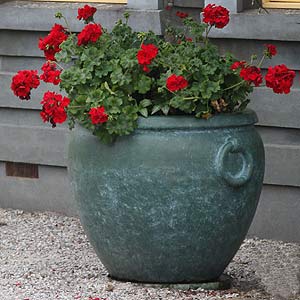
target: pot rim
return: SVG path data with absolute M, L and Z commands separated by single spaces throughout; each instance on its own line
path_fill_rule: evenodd
M 138 126 L 137 130 L 149 130 L 182 129 L 192 129 L 233 127 L 248 126 L 253 125 L 258 122 L 257 114 L 252 110 L 248 109 L 242 112 L 228 113 L 223 113 L 212 117 L 208 119 L 198 119 L 193 116 L 189 115 L 171 116 L 153 116 L 146 118 L 139 118 L 138 122 Z

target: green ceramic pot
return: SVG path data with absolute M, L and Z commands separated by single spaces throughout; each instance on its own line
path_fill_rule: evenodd
M 239 248 L 246 235 L 256 210 L 262 186 L 264 171 L 264 148 L 260 137 L 253 125 L 258 119 L 253 111 L 241 113 L 219 115 L 207 120 L 201 120 L 188 116 L 158 116 L 140 120 L 138 130 L 132 135 L 119 138 L 114 144 L 104 145 L 89 132 L 82 128 L 76 128 L 71 135 L 69 154 L 69 169 L 83 227 L 100 259 L 112 277 L 123 280 L 158 283 L 189 283 L 215 280 L 220 276 Z

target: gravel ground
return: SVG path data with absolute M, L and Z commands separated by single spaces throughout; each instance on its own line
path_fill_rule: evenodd
M 51 213 L 26 213 L 16 210 L 0 210 L 0 300 L 53 300 L 57 299 L 102 300 L 196 300 L 215 300 L 219 299 L 250 300 L 273 300 L 291 299 L 300 300 L 300 244 L 284 243 L 267 240 L 249 239 L 245 241 L 238 253 L 226 271 L 233 279 L 233 288 L 229 290 L 220 292 L 199 290 L 183 291 L 166 288 L 153 288 L 137 284 L 115 281 L 110 279 L 105 269 L 99 261 L 84 234 L 78 219 Z

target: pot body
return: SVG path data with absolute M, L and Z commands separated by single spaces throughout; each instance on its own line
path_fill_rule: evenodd
M 84 128 L 77 128 L 72 132 L 69 148 L 69 170 L 82 224 L 94 249 L 111 276 L 117 279 L 142 282 L 173 283 L 188 283 L 215 280 L 220 276 L 239 248 L 246 235 L 255 213 L 262 186 L 264 170 L 264 148 L 260 137 L 254 127 L 256 116 L 251 110 L 241 113 L 219 115 L 208 120 L 201 120 L 184 116 L 156 117 L 140 120 L 138 130 L 132 135 L 119 138 L 112 145 L 105 145 Z

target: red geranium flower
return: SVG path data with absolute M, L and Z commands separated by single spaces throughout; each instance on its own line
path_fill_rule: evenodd
M 102 28 L 100 24 L 87 24 L 83 29 L 78 35 L 78 44 L 79 46 L 88 44 L 89 42 L 93 43 L 97 42 L 97 41 L 102 34 Z
M 54 85 L 58 85 L 61 81 L 61 80 L 59 77 L 61 73 L 61 71 L 56 69 L 56 64 L 52 62 L 46 62 L 41 68 L 44 73 L 40 75 L 40 79 L 44 81 L 44 82 L 53 83 Z
M 48 91 L 44 94 L 43 99 L 41 102 L 42 106 L 42 111 L 40 115 L 44 122 L 50 122 L 52 125 L 52 127 L 56 127 L 56 123 L 61 123 L 65 122 L 67 118 L 67 114 L 65 110 L 65 108 L 69 105 L 70 101 L 70 99 L 54 92 L 53 92 Z
M 234 70 L 238 69 L 239 68 L 243 68 L 245 66 L 246 62 L 247 61 L 238 61 L 236 62 L 231 65 L 231 69 Z
M 146 72 L 148 72 L 150 71 L 148 67 L 148 65 L 150 65 L 153 59 L 157 56 L 158 52 L 158 48 L 155 45 L 151 44 L 147 44 L 149 45 L 142 44 L 141 48 L 142 49 L 138 51 L 137 55 L 138 63 L 143 66 L 143 70 Z
M 260 85 L 262 83 L 263 79 L 260 69 L 254 66 L 249 66 L 242 69 L 240 73 L 240 78 L 241 76 L 244 80 L 250 82 L 248 83 L 253 83 L 256 87 Z
M 186 88 L 188 85 L 188 81 L 182 76 L 177 76 L 174 74 L 171 75 L 171 76 L 167 78 L 166 85 L 167 89 L 172 92 L 173 92 Z
M 81 20 L 82 19 L 88 22 L 89 20 L 90 22 L 93 18 L 93 16 L 97 10 L 97 8 L 89 6 L 90 5 L 86 5 L 82 8 L 78 8 L 78 14 L 77 19 Z
M 217 28 L 222 28 L 226 26 L 229 22 L 229 10 L 222 6 L 219 6 L 215 4 L 208 4 L 203 10 L 203 22 L 208 24 Z
M 11 85 L 11 89 L 17 97 L 18 97 L 22 100 L 29 100 L 31 91 L 33 88 L 37 88 L 39 86 L 40 82 L 37 70 L 22 70 L 17 72 L 17 74 L 13 76 Z
M 269 44 L 265 45 L 266 47 L 266 55 L 271 58 L 271 57 L 276 55 L 277 54 L 277 50 L 275 45 Z
M 169 10 L 168 11 L 172 9 L 172 6 L 168 5 L 165 7 L 165 10 Z
M 61 51 L 60 47 L 60 44 L 68 38 L 68 36 L 65 32 L 64 27 L 58 24 L 55 24 L 52 28 L 49 34 L 45 37 L 40 39 L 38 45 L 40 49 L 44 51 L 45 56 L 47 60 L 50 60 L 55 61 L 55 54 Z
M 177 11 L 176 13 L 176 17 L 177 16 L 182 19 L 187 18 L 189 16 L 188 13 L 180 12 L 182 11 Z
M 108 116 L 105 112 L 105 108 L 102 106 L 95 108 L 91 108 L 89 112 L 90 118 L 92 122 L 92 124 L 100 124 L 104 123 L 108 121 Z
M 275 93 L 283 94 L 282 93 L 288 94 L 290 91 L 294 79 L 296 75 L 294 71 L 289 69 L 283 64 L 282 65 L 278 65 L 274 67 L 269 67 L 267 73 L 265 77 L 266 82 L 266 86 L 272 88 Z

